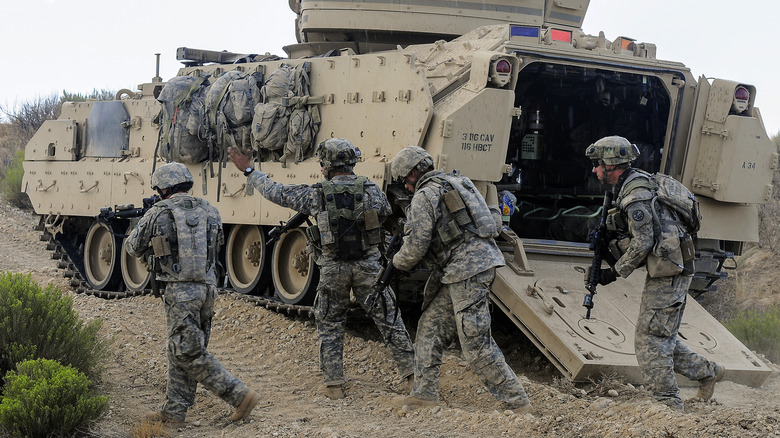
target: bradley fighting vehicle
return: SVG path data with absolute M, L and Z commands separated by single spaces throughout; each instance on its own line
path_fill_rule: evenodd
M 581 380 L 601 372 L 617 372 L 630 381 L 641 381 L 633 350 L 633 337 L 644 277 L 641 271 L 598 290 L 591 318 L 585 318 L 583 268 L 590 265 L 588 230 L 598 225 L 604 193 L 583 153 L 588 145 L 606 135 L 621 135 L 636 143 L 642 153 L 635 166 L 675 177 L 697 195 L 703 220 L 696 244 L 696 274 L 690 290 L 693 297 L 713 289 L 745 242 L 758 241 L 758 206 L 770 197 L 772 169 L 779 160 L 754 103 L 757 91 L 752 85 L 729 80 L 696 78 L 684 64 L 656 59 L 656 45 L 621 36 L 613 39 L 580 31 L 589 0 L 492 0 L 488 2 L 288 0 L 295 13 L 298 44 L 285 47 L 288 58 L 181 48 L 176 52 L 184 67 L 166 83 L 158 76 L 134 90 L 121 90 L 114 101 L 65 103 L 60 118 L 46 122 L 26 147 L 23 187 L 41 218 L 41 227 L 66 275 L 79 290 L 109 296 L 143 292 L 150 279 L 142 260 L 130 258 L 122 249 L 122 236 L 139 210 L 128 207 L 154 194 L 148 182 L 155 166 L 170 159 L 186 163 L 195 178 L 192 194 L 207 198 L 220 212 L 226 227 L 226 243 L 221 256 L 224 287 L 278 308 L 303 309 L 312 301 L 319 273 L 305 250 L 305 222 L 268 244 L 270 230 L 295 213 L 272 204 L 246 186 L 246 177 L 224 158 L 227 146 L 234 145 L 254 154 L 256 167 L 281 183 L 313 184 L 322 178 L 312 146 L 330 137 L 348 138 L 363 151 L 355 171 L 382 184 L 397 211 L 384 225 L 395 233 L 409 197 L 389 178 L 389 161 L 406 145 L 420 145 L 432 154 L 437 168 L 469 175 L 491 204 L 515 196 L 507 226 L 498 240 L 507 258 L 492 287 L 491 299 L 568 379 Z M 680 333 L 690 347 L 728 367 L 727 379 L 760 386 L 771 370 L 691 298 Z M 412 305 L 420 301 L 421 287 L 413 276 L 395 285 L 401 302 Z

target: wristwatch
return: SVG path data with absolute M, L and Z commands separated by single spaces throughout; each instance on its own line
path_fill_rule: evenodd
M 248 177 L 255 169 L 251 166 L 249 166 L 243 171 L 244 175 Z

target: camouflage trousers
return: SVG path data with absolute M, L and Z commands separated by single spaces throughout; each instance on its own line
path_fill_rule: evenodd
M 638 364 L 648 385 L 652 388 L 654 398 L 680 411 L 683 407 L 683 402 L 680 396 L 675 376 L 675 372 L 695 381 L 714 376 L 716 372 L 715 364 L 692 350 L 679 339 L 678 334 L 686 303 L 687 291 L 692 277 L 681 276 L 652 278 L 648 276 L 645 283 L 635 335 L 635 348 Z
M 372 287 L 381 267 L 379 260 L 342 261 L 329 259 L 320 260 L 320 279 L 315 306 L 315 317 L 319 339 L 319 359 L 325 385 L 336 385 L 344 383 L 343 364 L 343 352 L 346 320 L 350 302 L 350 289 L 354 295 L 356 302 L 366 311 L 365 300 L 372 291 Z M 379 298 L 379 305 L 375 306 L 369 315 L 379 330 L 395 362 L 400 376 L 405 377 L 413 374 L 414 364 L 414 349 L 409 335 L 401 318 L 400 311 L 396 312 L 396 300 L 392 289 L 387 288 L 383 291 L 384 299 Z M 381 303 L 387 303 L 386 309 Z
M 519 407 L 529 403 L 525 390 L 516 375 L 506 362 L 503 354 L 491 336 L 491 318 L 488 306 L 488 291 L 495 277 L 495 267 L 463 281 L 444 285 L 423 312 L 419 320 L 415 343 L 415 383 L 411 395 L 424 400 L 439 400 L 439 377 L 443 350 L 455 341 L 459 340 L 463 355 L 470 367 L 495 398 L 511 408 Z
M 168 373 L 166 401 L 161 410 L 164 414 L 172 419 L 184 421 L 188 408 L 194 404 L 197 383 L 201 383 L 210 391 L 232 406 L 238 406 L 250 389 L 245 384 L 226 370 L 218 360 L 206 350 L 209 341 L 214 305 L 217 294 L 216 286 L 190 282 L 171 282 L 166 285 L 164 296 L 167 331 L 167 351 Z

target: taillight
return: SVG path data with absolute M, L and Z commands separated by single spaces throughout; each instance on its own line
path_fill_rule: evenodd
M 500 59 L 496 64 L 495 68 L 497 73 L 503 73 L 507 74 L 511 73 L 511 65 L 508 61 L 504 59 Z

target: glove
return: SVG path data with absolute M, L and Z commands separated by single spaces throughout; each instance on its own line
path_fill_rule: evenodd
M 615 272 L 612 268 L 602 268 L 600 272 L 599 283 L 601 285 L 607 285 L 613 282 L 618 278 Z

